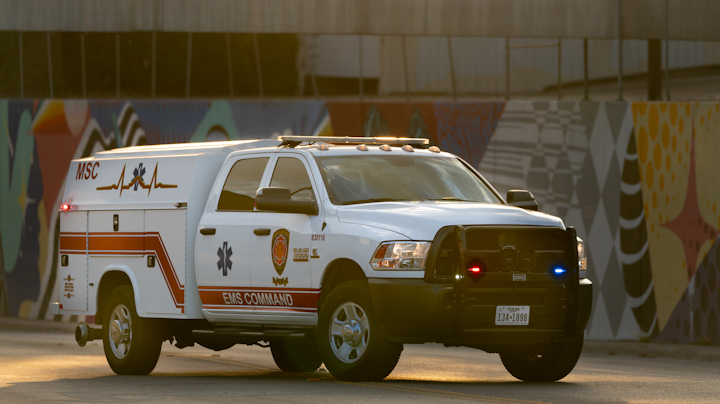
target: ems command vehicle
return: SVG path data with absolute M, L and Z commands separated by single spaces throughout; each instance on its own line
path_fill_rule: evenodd
M 418 138 L 328 138 L 285 136 L 275 140 L 239 141 L 132 147 L 106 151 L 71 163 L 61 208 L 59 263 L 61 291 L 54 313 L 94 316 L 95 327 L 81 323 L 75 333 L 79 345 L 101 338 L 108 363 L 116 374 L 148 374 L 155 368 L 164 340 L 183 348 L 196 344 L 218 351 L 240 344 L 268 345 L 280 370 L 313 372 L 323 364 L 338 380 L 381 380 L 394 370 L 405 344 L 433 343 L 470 347 L 498 354 L 510 374 L 523 381 L 553 381 L 565 377 L 578 361 L 591 308 L 592 284 L 586 277 L 587 263 L 583 241 L 560 218 L 537 212 L 538 205 L 529 191 L 510 190 L 505 199 L 467 162 Z

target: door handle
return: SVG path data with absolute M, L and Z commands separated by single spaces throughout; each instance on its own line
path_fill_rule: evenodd
M 260 236 L 265 236 L 270 235 L 270 231 L 272 230 L 265 228 L 261 229 L 254 229 L 254 234 Z
M 202 235 L 213 235 L 216 233 L 216 229 L 214 228 L 203 228 L 199 230 Z

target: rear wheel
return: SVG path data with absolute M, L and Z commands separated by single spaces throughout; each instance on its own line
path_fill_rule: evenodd
M 581 353 L 584 340 L 582 335 L 578 340 L 570 342 L 557 343 L 542 352 L 542 354 L 535 354 L 527 352 L 508 352 L 499 354 L 505 367 L 513 376 L 522 381 L 549 382 L 560 380 L 569 374 L 575 366 Z
M 359 281 L 342 283 L 332 291 L 321 307 L 318 328 L 318 344 L 323 361 L 332 375 L 341 380 L 354 381 L 380 381 L 391 373 L 398 361 L 403 348 L 402 344 L 391 342 L 384 337 L 377 323 L 367 283 Z
M 316 340 L 305 341 L 279 340 L 271 342 L 270 346 L 272 355 L 275 362 L 280 369 L 285 372 L 313 372 L 319 368 L 322 363 Z
M 154 329 L 152 320 L 141 318 L 137 315 L 132 288 L 128 286 L 120 286 L 111 292 L 103 318 L 103 346 L 108 363 L 114 372 L 119 375 L 145 375 L 150 373 L 155 367 L 159 358 L 162 340 Z

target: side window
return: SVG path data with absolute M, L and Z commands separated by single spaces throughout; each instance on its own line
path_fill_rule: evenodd
M 253 158 L 236 161 L 231 169 L 222 190 L 218 205 L 217 210 L 234 211 L 252 211 L 254 208 L 254 202 L 256 193 L 260 186 L 261 180 L 269 159 L 269 157 Z
M 312 191 L 312 185 L 307 173 L 306 169 L 302 162 L 296 158 L 284 157 L 280 157 L 277 163 L 271 179 L 270 186 L 288 188 L 291 193 L 291 199 L 296 200 L 305 200 L 314 199 L 314 195 Z

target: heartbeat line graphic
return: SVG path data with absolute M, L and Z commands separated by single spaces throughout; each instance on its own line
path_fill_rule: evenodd
M 123 169 L 117 184 L 113 184 L 108 186 L 98 187 L 95 189 L 100 190 L 120 190 L 120 197 L 122 194 L 123 190 L 128 190 L 134 186 L 137 190 L 138 185 L 143 189 L 148 189 L 148 197 L 152 189 L 163 188 L 177 188 L 177 185 L 164 184 L 157 181 L 158 162 L 156 166 L 151 180 L 149 184 L 145 184 L 142 178 L 142 176 L 146 170 L 140 166 L 141 170 L 136 169 L 134 172 L 135 176 L 129 184 L 125 185 L 124 182 L 124 178 L 126 166 L 124 165 Z

